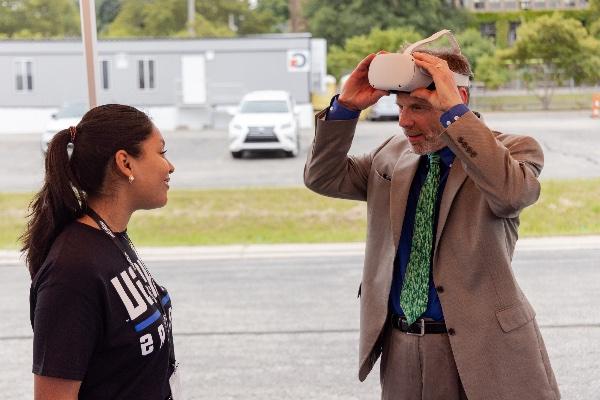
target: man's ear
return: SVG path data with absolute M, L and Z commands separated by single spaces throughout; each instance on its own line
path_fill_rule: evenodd
M 125 150 L 120 150 L 115 153 L 114 158 L 117 172 L 123 176 L 127 178 L 133 175 L 132 168 L 130 162 L 132 158 Z
M 469 104 L 469 93 L 468 88 L 460 86 L 462 87 L 458 87 L 459 93 L 463 102 L 463 104 Z

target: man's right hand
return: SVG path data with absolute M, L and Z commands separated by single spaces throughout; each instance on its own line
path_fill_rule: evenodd
M 362 60 L 354 70 L 344 85 L 337 102 L 346 108 L 357 111 L 361 111 L 374 104 L 382 97 L 389 94 L 387 91 L 375 89 L 369 84 L 368 77 L 369 66 L 376 54 L 372 53 Z M 378 53 L 386 53 L 382 51 Z

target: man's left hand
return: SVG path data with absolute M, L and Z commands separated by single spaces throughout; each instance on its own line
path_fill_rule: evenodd
M 428 101 L 435 108 L 443 112 L 445 112 L 454 106 L 463 103 L 462 99 L 456 84 L 453 73 L 448 66 L 447 62 L 444 60 L 429 54 L 416 52 L 411 54 L 414 57 L 416 65 L 426 70 L 432 76 L 436 89 L 432 91 L 425 88 L 419 88 L 410 93 L 410 95 Z

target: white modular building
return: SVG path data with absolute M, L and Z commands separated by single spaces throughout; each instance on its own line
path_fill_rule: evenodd
M 147 39 L 99 40 L 97 48 L 98 58 L 97 72 L 98 104 L 113 103 L 129 104 L 145 110 L 162 130 L 186 129 L 201 129 L 207 127 L 224 127 L 229 117 L 228 110 L 235 106 L 246 93 L 256 90 L 287 90 L 294 97 L 303 127 L 310 127 L 314 121 L 310 94 L 324 91 L 326 75 L 326 42 L 307 33 L 262 35 L 234 38 L 188 39 Z M 87 100 L 87 82 L 82 43 L 80 39 L 66 40 L 0 40 L 0 133 L 32 133 L 42 131 L 48 119 L 62 104 Z

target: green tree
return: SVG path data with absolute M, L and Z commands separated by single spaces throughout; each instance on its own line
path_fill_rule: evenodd
M 14 38 L 39 38 L 72 37 L 80 35 L 79 11 L 75 0 L 4 0 L 0 2 L 0 34 L 5 37 Z
M 600 0 L 590 0 L 589 10 L 590 14 L 588 20 L 591 22 L 589 26 L 589 33 L 598 39 L 600 39 Z
M 289 17 L 288 0 L 259 0 L 256 10 L 259 12 L 270 12 L 274 16 L 277 25 L 287 25 Z
M 5 37 L 9 38 L 14 36 L 15 33 L 25 25 L 26 16 L 23 11 L 21 1 L 17 0 L 4 0 L 0 2 L 0 37 Z
M 501 51 L 500 55 L 505 60 L 512 62 L 518 70 L 528 89 L 537 95 L 541 102 L 544 109 L 548 110 L 555 88 L 571 78 L 578 84 L 583 83 L 597 83 L 600 78 L 600 42 L 591 36 L 578 20 L 565 18 L 557 14 L 550 16 L 544 16 L 532 21 L 523 24 L 519 29 L 517 35 L 518 39 L 512 48 Z
M 123 0 L 120 10 L 117 16 L 107 29 L 106 35 L 113 37 L 150 37 L 173 36 L 187 36 L 187 5 L 185 0 Z M 254 10 L 250 9 L 248 2 L 236 0 L 218 0 L 206 1 L 196 0 L 196 11 L 194 31 L 198 37 L 222 37 L 233 36 L 237 34 L 247 34 L 272 32 L 277 20 L 270 10 Z
M 251 34 L 270 33 L 280 32 L 282 28 L 276 15 L 270 10 L 253 10 L 243 9 L 243 12 L 237 14 L 237 18 L 236 23 L 238 27 L 237 33 L 241 35 Z
M 112 23 L 118 14 L 121 8 L 121 0 L 97 0 L 96 3 L 96 21 L 97 29 L 100 34 L 105 31 L 108 26 Z
M 470 20 L 468 12 L 461 8 L 456 8 L 444 0 L 332 0 L 328 1 L 316 0 L 308 0 L 304 12 L 309 22 L 310 30 L 314 36 L 326 38 L 330 45 L 343 46 L 346 39 L 354 36 L 368 34 L 372 29 L 377 28 L 384 30 L 390 29 L 411 27 L 423 37 L 445 28 L 458 31 L 467 26 Z
M 590 0 L 589 3 L 589 8 L 592 16 L 600 16 L 600 0 Z
M 248 1 L 232 0 L 213 0 L 209 1 L 201 0 L 196 0 L 196 12 L 208 20 L 220 25 L 235 29 L 232 31 L 241 35 L 249 34 L 268 33 L 276 31 L 277 19 L 274 11 L 262 6 L 260 6 L 253 10 L 250 7 Z
M 173 35 L 185 26 L 186 16 L 186 8 L 182 1 L 174 0 L 124 0 L 118 14 L 112 23 L 107 27 L 106 36 L 113 37 L 146 37 L 169 36 Z
M 412 43 L 421 39 L 420 35 L 410 28 L 406 29 L 399 28 L 395 29 L 383 30 L 375 28 L 367 35 L 360 35 L 347 39 L 344 47 L 333 45 L 330 49 L 327 60 L 329 73 L 339 78 L 343 75 L 349 72 L 365 57 L 369 54 L 381 50 L 385 50 L 391 52 L 396 52 L 405 44 Z
M 484 56 L 490 56 L 494 54 L 495 50 L 495 46 L 490 39 L 482 37 L 480 33 L 475 29 L 471 28 L 457 35 L 457 40 L 461 48 L 461 52 L 469 59 L 473 71 L 475 71 L 477 67 L 479 59 Z
M 600 18 L 596 20 L 590 25 L 590 26 L 589 30 L 591 35 L 593 35 L 595 38 L 600 39 Z
M 477 65 L 474 71 L 475 79 L 476 81 L 483 82 L 488 89 L 497 89 L 501 86 L 509 81 L 513 75 L 505 62 L 496 54 L 491 55 L 485 54 L 478 59 Z

